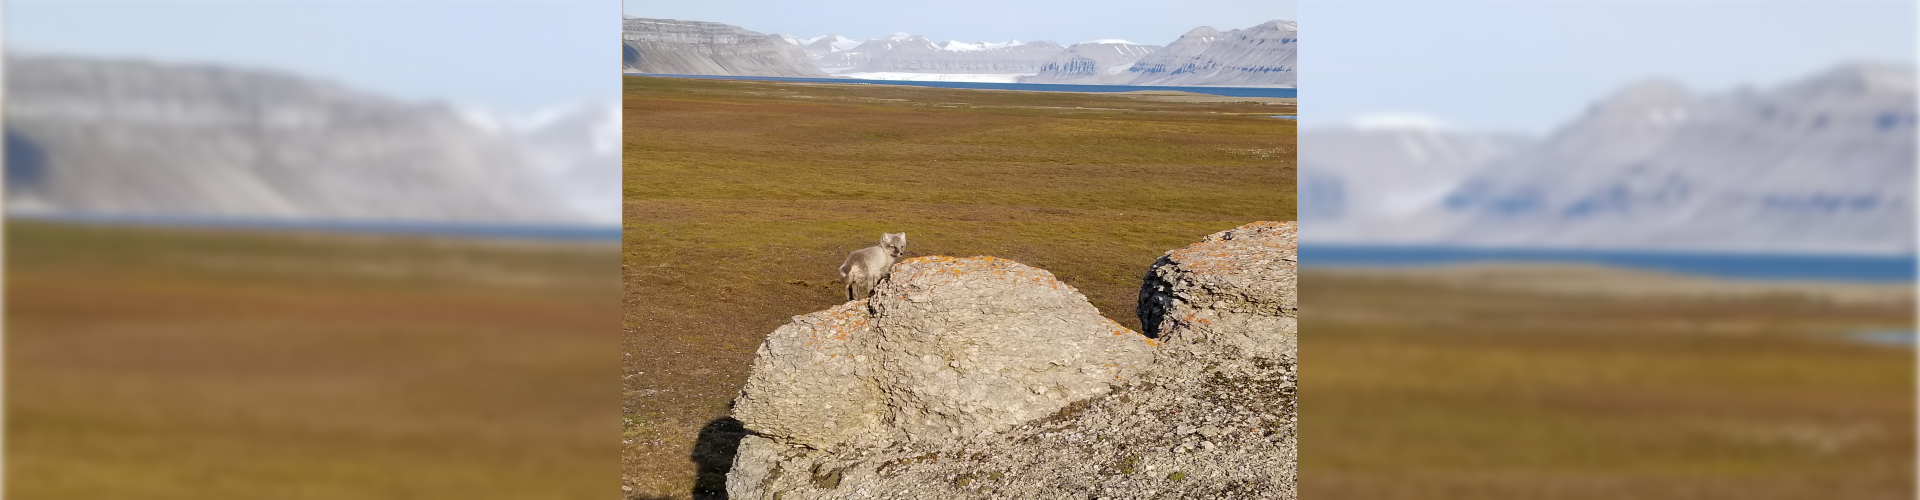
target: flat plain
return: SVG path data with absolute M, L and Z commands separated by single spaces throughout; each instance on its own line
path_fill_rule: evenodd
M 71 225 L 8 221 L 6 231 L 6 497 L 46 499 L 188 499 L 227 498 L 378 499 L 458 498 L 463 499 L 588 498 L 613 494 L 616 370 L 617 246 L 612 243 L 571 243 Z
M 1849 335 L 1870 330 L 1914 331 L 1913 285 L 1736 282 L 1590 267 L 1527 265 L 1416 269 L 1303 269 L 1301 280 L 1301 497 L 1321 499 L 1582 499 L 1811 498 L 1904 499 L 1914 497 L 1915 378 L 1913 345 L 1868 344 Z
M 625 237 L 623 258 L 625 347 L 623 465 L 630 498 L 717 498 L 723 490 L 723 454 L 694 446 L 704 433 L 738 432 L 723 421 L 762 340 L 790 318 L 844 302 L 835 271 L 848 252 L 876 243 L 882 232 L 907 232 L 909 255 L 998 256 L 1045 269 L 1079 289 L 1108 317 L 1136 329 L 1135 302 L 1145 270 L 1164 252 L 1197 242 L 1202 236 L 1258 220 L 1294 220 L 1294 122 L 1269 116 L 1294 113 L 1293 100 L 1219 98 L 1186 94 L 1104 94 L 973 90 L 850 84 L 805 84 L 625 77 L 624 126 Z

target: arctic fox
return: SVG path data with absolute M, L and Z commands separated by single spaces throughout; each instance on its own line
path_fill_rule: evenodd
M 884 233 L 878 245 L 857 250 L 850 254 L 839 269 L 841 282 L 846 283 L 849 301 L 868 298 L 877 282 L 889 275 L 891 267 L 904 253 L 906 242 L 905 233 Z

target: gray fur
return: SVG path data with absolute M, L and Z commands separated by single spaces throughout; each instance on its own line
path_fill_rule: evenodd
M 906 244 L 905 233 L 884 233 L 878 245 L 857 250 L 849 255 L 839 270 L 841 281 L 846 284 L 849 301 L 868 298 L 878 282 L 887 277 L 893 264 L 903 255 Z

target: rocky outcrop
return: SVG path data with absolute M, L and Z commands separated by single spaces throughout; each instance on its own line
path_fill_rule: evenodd
M 720 23 L 663 19 L 629 18 L 623 21 L 623 71 L 638 73 L 749 76 L 817 77 L 826 75 L 809 64 L 810 57 L 804 48 L 781 37 L 767 35 Z
M 7 209 L 14 214 L 156 218 L 169 221 L 185 218 L 523 223 L 582 222 L 582 214 L 565 205 L 530 167 L 527 155 L 510 136 L 486 129 L 452 106 L 403 102 L 298 75 L 223 66 L 158 63 L 145 61 L 8 54 L 6 64 L 6 151 Z
M 994 432 L 1055 412 L 1070 402 L 1104 394 L 1113 380 L 1127 378 L 1152 359 L 1150 340 L 1101 316 L 1080 293 L 1041 270 L 997 258 L 923 257 L 901 261 L 871 298 L 801 317 L 773 333 L 763 345 L 733 413 L 753 432 L 788 445 L 824 450 L 905 442 L 932 442 Z M 823 404 L 792 404 L 797 401 L 827 402 Z
M 1150 268 L 1141 291 L 1138 312 L 1146 334 L 1174 343 L 1204 343 L 1231 350 L 1238 356 L 1291 360 L 1297 329 L 1297 243 L 1295 223 L 1258 223 L 1207 236 L 1201 243 L 1167 253 Z
M 1169 45 L 1163 50 L 1143 58 L 1127 71 L 1135 77 L 1127 84 L 1136 85 L 1189 86 L 1267 86 L 1291 88 L 1297 84 L 1296 62 L 1298 47 L 1298 31 L 1296 22 L 1275 20 L 1249 28 L 1222 32 L 1209 27 L 1196 28 Z
M 1136 61 L 1164 47 L 1159 46 L 1135 44 L 1121 40 L 1098 40 L 1076 44 L 1041 66 L 1039 74 L 1021 78 L 1020 83 L 1046 83 L 1116 85 L 1126 84 L 1137 76 L 1127 72 Z
M 1294 223 L 1259 223 L 1212 235 L 1200 244 L 1171 252 L 1150 270 L 1142 302 L 1154 302 L 1161 342 L 1102 318 L 1080 293 L 1041 270 L 992 257 L 923 257 L 902 261 L 871 298 L 800 317 L 773 333 L 762 347 L 733 412 L 750 433 L 740 442 L 727 483 L 731 499 L 915 498 L 1295 498 L 1294 337 Z

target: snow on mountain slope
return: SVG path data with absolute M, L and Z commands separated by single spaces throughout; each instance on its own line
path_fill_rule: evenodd
M 1023 42 L 1012 40 L 1001 42 L 935 42 L 922 36 L 903 33 L 896 33 L 887 37 L 868 40 L 850 48 L 822 52 L 816 46 L 821 42 L 813 41 L 808 51 L 815 55 L 813 65 L 828 73 L 852 73 L 875 74 L 902 73 L 927 73 L 1013 75 L 1031 75 L 1039 72 L 1042 65 L 1066 50 L 1055 42 Z
M 1463 179 L 1485 163 L 1527 144 L 1519 137 L 1481 135 L 1451 129 L 1433 121 L 1395 117 L 1391 119 L 1365 119 L 1340 128 L 1303 130 L 1299 134 L 1298 165 L 1299 169 L 1298 206 L 1303 235 L 1315 243 L 1364 243 L 1417 242 L 1437 238 L 1450 228 L 1447 214 L 1435 208 Z
M 1000 74 L 994 73 L 980 74 L 958 73 L 926 73 L 904 72 L 848 72 L 835 74 L 836 76 L 845 78 L 867 80 L 887 80 L 937 82 L 1011 83 L 1021 83 L 1020 79 L 1029 76 L 1021 74 Z
M 942 50 L 964 52 L 980 51 L 1000 49 L 1021 45 L 1023 44 L 1017 40 L 1010 40 L 1006 42 L 992 42 L 970 43 L 962 42 L 955 40 L 951 40 L 939 45 Z
M 816 61 L 833 53 L 848 51 L 862 43 L 836 34 L 830 34 L 822 36 L 798 40 L 798 44 L 804 47 L 812 60 Z
M 1297 84 L 1296 61 L 1298 46 L 1297 22 L 1276 20 L 1249 28 L 1220 32 L 1210 27 L 1200 27 L 1188 32 L 1162 50 L 1141 59 L 1128 70 L 1135 76 L 1128 84 L 1135 85 L 1208 86 L 1269 86 L 1291 88 Z
M 528 162 L 528 168 L 560 202 L 579 214 L 585 222 L 600 224 L 618 224 L 622 218 L 621 161 L 621 108 L 618 102 L 603 102 L 556 108 L 506 127 L 504 132 L 514 139 Z
M 1163 48 L 1159 46 L 1134 44 L 1123 40 L 1096 40 L 1073 45 L 1063 53 L 1051 59 L 1041 67 L 1039 74 L 1021 79 L 1021 83 L 1057 83 L 1122 85 L 1136 77 L 1127 71 L 1135 62 Z
M 1027 42 L 1012 40 L 997 42 L 934 41 L 922 36 L 901 32 L 860 42 L 835 34 L 803 38 L 781 35 L 770 37 L 783 47 L 801 47 L 812 69 L 835 75 L 855 75 L 870 79 L 930 79 L 921 77 L 899 78 L 899 74 L 941 74 L 957 76 L 934 78 L 949 81 L 1190 86 L 1264 86 L 1292 88 L 1296 83 L 1297 22 L 1276 20 L 1248 28 L 1222 32 L 1206 26 L 1194 29 L 1167 46 L 1138 44 L 1118 39 L 1098 39 L 1063 47 L 1051 41 Z M 740 30 L 718 23 L 699 23 Z M 717 40 L 723 33 L 705 36 Z

